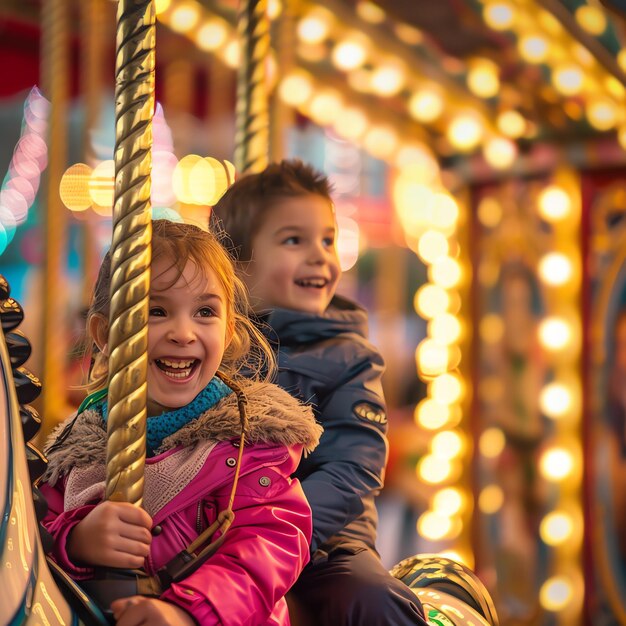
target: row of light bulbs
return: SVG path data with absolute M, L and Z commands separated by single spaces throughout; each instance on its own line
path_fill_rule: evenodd
M 403 143 L 397 138 L 404 134 L 390 123 L 377 124 L 369 119 L 369 114 L 348 102 L 335 90 L 326 87 L 319 93 L 310 73 L 300 68 L 282 79 L 279 88 L 282 100 L 311 116 L 316 123 L 343 129 L 345 137 L 364 146 L 366 150 L 379 158 L 386 158 L 401 151 Z M 514 111 L 498 118 L 498 128 L 492 128 L 487 117 L 470 106 L 454 106 L 454 113 L 447 124 L 446 136 L 453 149 L 466 153 L 482 145 L 484 158 L 494 168 L 503 169 L 511 166 L 517 157 L 517 147 L 511 137 L 519 136 L 528 125 Z M 228 66 L 234 69 L 239 65 L 240 49 L 236 32 L 230 24 L 220 17 L 206 14 L 205 9 L 194 0 L 174 3 L 169 0 L 157 0 L 156 6 L 159 19 L 174 31 L 188 37 L 201 49 L 215 54 Z M 358 92 L 372 92 L 383 98 L 395 95 L 407 82 L 405 66 L 397 60 L 389 60 L 365 79 L 356 65 L 360 58 L 364 59 L 366 41 L 361 34 L 351 32 L 335 46 L 332 57 L 338 68 L 347 71 L 351 66 L 356 68 L 348 74 L 348 85 Z M 453 99 L 434 82 L 419 79 L 408 103 L 408 112 L 418 123 L 427 124 L 439 121 L 450 106 Z M 315 46 L 329 35 L 330 21 L 335 19 L 326 9 L 317 6 L 301 18 L 297 30 L 301 41 L 300 54 L 307 61 L 315 60 L 306 46 Z M 276 61 L 272 51 L 267 60 L 268 81 L 272 84 L 276 77 Z M 360 12 L 371 17 L 375 12 L 373 3 L 359 3 Z M 269 17 L 276 17 L 281 10 L 275 2 L 271 4 Z M 476 66 L 477 76 L 482 70 L 484 64 Z M 411 30 L 407 25 L 403 32 Z
M 416 471 L 420 480 L 434 488 L 429 507 L 419 518 L 416 529 L 427 540 L 451 547 L 446 553 L 472 566 L 473 557 L 462 538 L 471 514 L 472 504 L 470 494 L 462 480 L 471 448 L 466 431 L 461 426 L 467 382 L 460 372 L 461 345 L 466 335 L 460 312 L 460 288 L 467 278 L 459 259 L 456 232 L 462 217 L 459 205 L 452 196 L 420 181 L 411 167 L 400 169 L 394 184 L 393 194 L 395 209 L 403 227 L 408 244 L 428 267 L 428 282 L 415 293 L 415 310 L 428 321 L 427 337 L 416 348 L 416 362 L 419 376 L 427 382 L 427 396 L 415 409 L 415 421 L 423 428 L 433 433 L 428 452 L 419 462 Z
M 580 204 L 578 185 L 570 173 L 558 173 L 557 182 L 543 188 L 537 198 L 537 211 L 542 220 L 550 224 L 554 232 L 553 249 L 545 253 L 539 261 L 536 270 L 542 284 L 549 312 L 538 325 L 538 341 L 555 373 L 553 381 L 544 384 L 540 392 L 539 403 L 542 414 L 553 421 L 556 434 L 539 458 L 539 474 L 559 491 L 553 509 L 546 512 L 540 524 L 540 539 L 554 551 L 553 572 L 541 585 L 539 601 L 546 610 L 560 613 L 573 621 L 580 610 L 579 600 L 582 596 L 582 577 L 579 560 L 583 529 L 582 514 L 580 506 L 580 480 L 581 454 L 579 433 L 581 412 L 580 379 L 578 370 L 580 353 L 580 316 L 577 311 L 580 288 L 580 252 L 570 243 L 579 230 Z M 505 448 L 506 438 L 501 428 L 491 427 L 483 431 L 479 440 L 479 453 L 486 459 L 497 459 Z M 482 488 L 477 504 L 484 515 L 493 515 L 503 506 L 505 495 L 498 484 L 494 482 Z M 478 218 L 489 229 L 498 225 L 502 212 L 495 197 L 486 197 L 478 207 Z M 501 317 L 490 314 L 481 320 L 479 332 L 482 342 L 498 341 L 503 331 Z
M 530 64 L 545 64 L 550 68 L 552 84 L 558 93 L 567 100 L 564 110 L 573 119 L 578 120 L 584 115 L 591 126 L 600 131 L 606 131 L 626 124 L 623 109 L 626 90 L 623 84 L 603 67 L 581 44 L 576 41 L 556 19 L 546 9 L 515 0 L 483 0 L 483 17 L 488 26 L 498 31 L 511 31 L 517 38 L 518 51 L 522 59 Z M 576 9 L 575 18 L 581 27 L 593 36 L 601 35 L 607 28 L 607 20 L 601 6 L 585 4 Z M 616 60 L 626 69 L 626 51 L 622 51 Z M 625 146 L 626 125 L 619 135 L 620 143 Z M 579 98 L 583 99 L 584 111 L 580 104 Z
M 48 150 L 45 138 L 48 131 L 48 121 L 50 109 L 50 103 L 41 93 L 37 87 L 33 87 L 25 100 L 23 121 L 19 140 L 16 144 L 8 169 L 0 189 L 0 256 L 12 240 L 17 226 L 28 220 L 28 212 L 34 201 L 39 188 L 42 173 L 47 166 Z
M 325 61 L 329 53 L 324 43 L 333 41 L 330 56 L 331 61 L 338 70 L 346 73 L 348 85 L 356 92 L 369 93 L 384 99 L 408 91 L 407 111 L 410 116 L 422 125 L 435 124 L 442 129 L 452 149 L 458 152 L 470 152 L 482 145 L 484 158 L 494 168 L 503 169 L 511 166 L 517 157 L 517 145 L 497 127 L 493 125 L 485 111 L 456 89 L 454 93 L 447 87 L 416 73 L 415 69 L 401 59 L 389 56 L 362 33 L 351 31 L 345 24 L 338 25 L 336 17 L 328 9 L 313 5 L 300 19 L 297 30 L 300 41 L 299 55 L 307 61 Z M 469 64 L 468 83 L 473 92 L 481 98 L 491 97 L 498 92 L 497 65 L 486 59 L 476 59 Z M 503 117 L 500 124 L 507 128 L 514 128 L 512 134 L 518 133 L 519 116 L 512 120 Z M 375 66 L 370 70 L 364 67 L 368 61 Z M 524 133 L 527 126 L 523 121 Z

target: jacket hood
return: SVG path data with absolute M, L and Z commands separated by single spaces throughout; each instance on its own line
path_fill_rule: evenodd
M 239 384 L 247 399 L 248 428 L 246 434 L 246 443 L 274 443 L 289 446 L 302 445 L 306 455 L 317 446 L 323 429 L 315 420 L 312 407 L 302 403 L 274 384 L 239 379 Z M 101 415 L 93 409 L 88 409 L 78 415 L 70 417 L 53 431 L 46 446 L 48 465 L 42 480 L 54 485 L 59 478 L 68 473 L 72 468 L 106 462 L 106 429 Z M 156 453 L 162 453 L 178 446 L 186 447 L 201 441 L 226 441 L 239 437 L 241 433 L 241 425 L 236 393 L 231 393 L 210 409 L 165 439 Z M 72 422 L 71 430 L 60 446 L 51 446 Z
M 263 316 L 263 320 L 272 328 L 267 330 L 271 340 L 274 335 L 280 337 L 280 345 L 297 345 L 315 342 L 347 333 L 355 333 L 364 338 L 368 337 L 368 316 L 364 308 L 349 299 L 335 295 L 324 314 L 315 314 L 280 308 L 273 309 Z

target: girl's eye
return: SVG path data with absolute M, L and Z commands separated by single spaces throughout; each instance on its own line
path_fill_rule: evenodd
M 149 310 L 149 316 L 159 317 L 163 317 L 165 316 L 165 312 L 163 308 L 159 307 L 151 307 Z
M 335 238 L 333 237 L 328 237 L 323 239 L 323 244 L 327 247 L 333 247 L 335 243 Z
M 216 315 L 215 311 L 212 308 L 208 307 L 203 307 L 198 310 L 197 315 L 200 317 L 212 317 Z
M 301 241 L 300 237 L 296 236 L 291 236 L 287 238 L 283 241 L 284 246 L 285 245 L 298 245 Z

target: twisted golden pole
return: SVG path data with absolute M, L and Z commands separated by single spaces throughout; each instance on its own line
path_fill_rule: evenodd
M 296 52 L 298 42 L 296 32 L 297 18 L 301 13 L 300 0 L 293 0 L 283 4 L 279 19 L 273 20 L 271 27 L 270 34 L 277 60 L 277 84 L 290 73 L 295 66 Z M 295 117 L 295 108 L 287 105 L 277 94 L 277 90 L 273 89 L 268 99 L 270 113 L 269 130 L 269 148 L 268 153 L 271 161 L 277 162 L 284 158 L 287 152 L 286 146 L 287 130 L 293 126 Z
M 254 173 L 262 170 L 268 165 L 269 141 L 269 119 L 265 64 L 269 51 L 270 40 L 269 29 L 269 20 L 267 16 L 267 0 L 243 0 L 238 22 L 239 37 L 241 44 L 241 57 L 238 75 L 236 111 L 236 123 L 234 164 L 238 172 Z
M 42 203 L 42 219 L 45 236 L 45 251 L 43 275 L 43 359 L 42 378 L 45 382 L 42 399 L 42 412 L 44 423 L 39 435 L 41 441 L 64 416 L 66 388 L 64 378 L 67 345 L 65 329 L 65 274 L 67 230 L 66 226 L 67 214 L 59 195 L 59 182 L 66 167 L 67 149 L 67 123 L 69 56 L 69 9 L 65 0 L 46 0 L 42 5 L 42 31 L 41 70 L 44 95 L 51 101 L 48 136 L 49 146 L 46 191 L 46 198 Z
M 117 22 L 116 89 L 115 201 L 113 211 L 113 226 L 109 330 L 108 342 L 109 352 L 107 471 L 106 497 L 111 500 L 123 501 L 141 505 L 144 483 L 147 376 L 147 331 L 152 231 L 150 211 L 152 122 L 154 106 L 155 26 L 154 0 L 119 0 Z

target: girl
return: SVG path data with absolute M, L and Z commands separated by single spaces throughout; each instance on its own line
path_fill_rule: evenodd
M 89 396 L 74 417 L 54 431 L 47 452 L 49 463 L 43 486 L 50 508 L 43 524 L 55 539 L 53 558 L 76 580 L 93 578 L 94 566 L 146 569 L 158 597 L 135 596 L 114 601 L 111 607 L 119 626 L 174 624 L 289 625 L 284 596 L 308 560 L 312 516 L 298 481 L 289 479 L 304 452 L 314 449 L 321 432 L 310 408 L 297 403 L 290 395 L 257 375 L 251 382 L 238 375 L 239 369 L 274 372 L 272 351 L 246 317 L 246 294 L 225 251 L 211 234 L 188 224 L 156 220 L 153 227 L 148 343 L 147 452 L 143 509 L 127 503 L 104 501 L 107 404 L 105 391 L 110 274 L 110 253 L 103 260 L 86 326 L 96 349 Z M 212 554 L 207 560 L 188 558 L 196 552 Z

